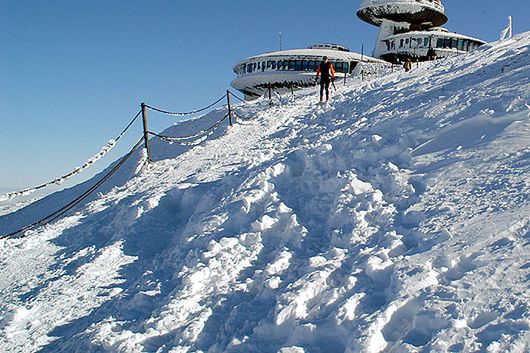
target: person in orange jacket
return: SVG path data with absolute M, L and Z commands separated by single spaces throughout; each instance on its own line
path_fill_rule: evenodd
M 329 88 L 330 82 L 333 82 L 335 77 L 335 72 L 332 64 L 328 61 L 328 57 L 324 56 L 322 61 L 319 65 L 316 74 L 316 82 L 318 83 L 319 74 L 321 76 L 320 87 L 320 102 L 323 102 L 323 94 L 325 88 L 326 94 L 326 102 L 329 98 Z

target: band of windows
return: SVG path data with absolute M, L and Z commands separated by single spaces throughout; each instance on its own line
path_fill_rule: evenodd
M 245 64 L 241 65 L 235 70 L 238 75 L 248 74 L 253 72 L 262 71 L 304 71 L 315 72 L 322 61 L 306 60 L 270 60 L 268 61 L 263 61 Z M 335 72 L 342 73 L 350 73 L 350 62 L 332 61 L 331 64 L 333 65 Z
M 438 38 L 434 44 L 432 37 L 425 37 L 421 38 L 420 37 L 416 38 L 404 38 L 400 39 L 397 43 L 399 48 L 429 48 L 433 47 L 438 48 L 445 48 L 456 49 L 467 52 L 473 50 L 481 45 L 481 43 L 465 39 L 459 38 L 452 38 L 448 37 L 444 38 Z M 386 42 L 388 52 L 396 49 L 396 40 L 390 40 Z

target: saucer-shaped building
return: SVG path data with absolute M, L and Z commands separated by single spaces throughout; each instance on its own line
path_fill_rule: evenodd
M 362 0 L 357 16 L 364 21 L 380 28 L 374 51 L 373 56 L 396 64 L 402 62 L 408 57 L 415 61 L 424 61 L 436 58 L 443 58 L 468 52 L 485 43 L 484 41 L 465 35 L 450 32 L 442 27 L 448 20 L 445 14 L 445 9 L 440 0 Z
M 377 63 L 385 66 L 385 62 L 371 57 L 352 52 L 346 47 L 335 44 L 317 44 L 304 49 L 285 50 L 267 53 L 245 59 L 235 65 L 233 69 L 237 76 L 231 83 L 232 87 L 243 93 L 247 100 L 255 99 L 265 94 L 268 90 L 270 85 L 275 92 L 284 92 L 300 88 L 314 86 L 316 71 L 324 56 L 328 57 L 335 70 L 336 78 L 341 79 L 346 75 L 352 74 L 359 63 Z

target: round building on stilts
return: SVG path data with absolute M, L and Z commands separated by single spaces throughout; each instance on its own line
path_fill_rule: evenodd
M 442 27 L 448 20 L 445 14 L 445 9 L 440 0 L 363 0 L 356 15 L 362 20 L 380 28 L 374 49 L 373 57 L 394 63 L 400 63 L 409 58 L 413 61 L 424 61 L 449 57 L 468 52 L 486 43 L 482 40 L 457 33 L 453 33 Z

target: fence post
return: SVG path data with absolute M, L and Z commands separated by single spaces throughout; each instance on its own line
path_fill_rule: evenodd
M 271 108 L 273 104 L 272 103 L 272 85 L 269 81 L 268 89 L 269 99 L 269 108 Z
M 230 101 L 230 92 L 231 91 L 227 90 L 227 102 L 229 118 L 229 122 L 230 126 L 233 126 L 233 114 Z
M 144 141 L 147 154 L 147 161 L 151 163 L 151 158 L 149 146 L 149 139 L 147 125 L 146 106 L 144 102 L 142 102 L 141 105 L 142 116 L 143 124 Z
M 294 96 L 294 90 L 293 85 L 291 82 L 290 87 L 292 96 Z
M 348 73 L 344 72 L 344 85 L 346 85 L 347 79 L 347 74 Z

